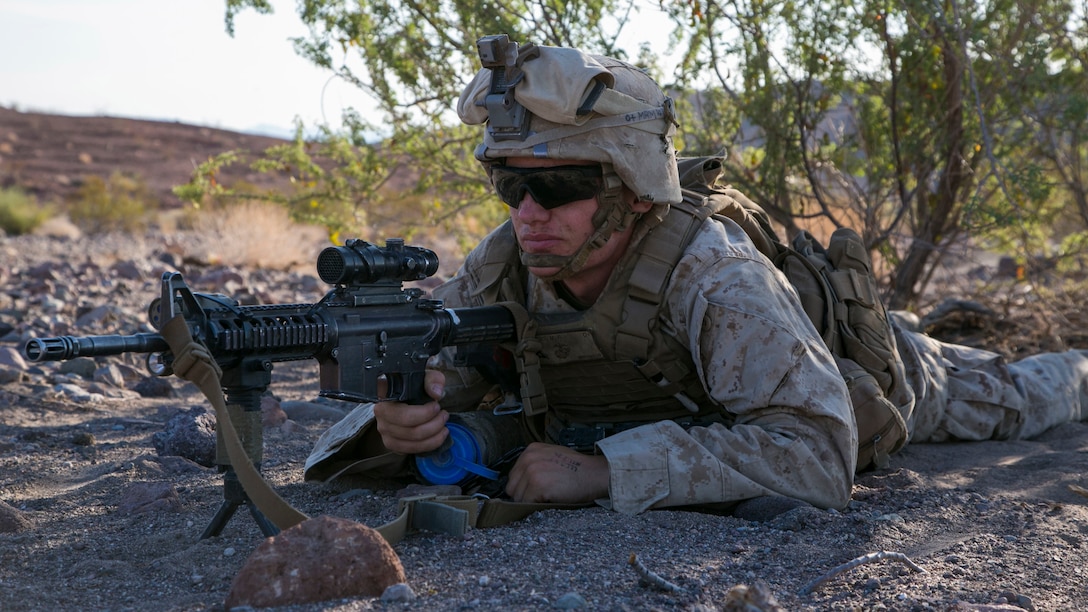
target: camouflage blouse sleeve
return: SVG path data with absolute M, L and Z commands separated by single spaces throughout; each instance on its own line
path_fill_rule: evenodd
M 755 250 L 739 228 L 730 223 L 706 223 L 673 273 L 661 325 L 690 349 L 707 393 L 726 413 L 728 425 L 713 424 L 685 429 L 670 420 L 643 426 L 603 439 L 597 446 L 610 462 L 610 505 L 619 512 L 634 513 L 656 507 L 733 502 L 764 495 L 781 495 L 800 499 L 821 507 L 843 508 L 849 499 L 857 452 L 857 436 L 847 389 L 831 356 L 801 308 L 794 291 L 772 265 Z

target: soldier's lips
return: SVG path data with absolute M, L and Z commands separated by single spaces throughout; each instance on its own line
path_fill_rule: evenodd
M 563 242 L 560 238 L 548 236 L 538 236 L 536 237 L 524 237 L 519 240 L 520 245 L 525 252 L 532 254 L 562 254 L 555 252 L 557 248 L 563 246 Z

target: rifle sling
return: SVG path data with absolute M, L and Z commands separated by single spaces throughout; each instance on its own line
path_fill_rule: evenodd
M 244 449 L 227 411 L 221 384 L 221 370 L 206 348 L 194 340 L 184 318 L 178 314 L 160 329 L 174 356 L 173 368 L 176 375 L 195 384 L 214 407 L 217 421 L 217 428 L 221 428 L 228 457 L 248 497 L 267 518 L 282 531 L 310 518 L 292 506 L 275 492 L 255 467 Z M 540 510 L 584 508 L 592 504 L 525 503 L 463 496 L 420 495 L 399 500 L 397 518 L 375 529 L 393 546 L 406 535 L 420 528 L 460 537 L 471 527 L 486 528 L 514 522 Z
M 268 519 L 282 531 L 310 518 L 293 507 L 276 493 L 257 470 L 246 453 L 227 411 L 225 399 L 220 382 L 222 371 L 206 348 L 193 340 L 186 321 L 181 315 L 177 315 L 165 324 L 161 331 L 174 356 L 173 368 L 176 375 L 197 385 L 215 409 L 217 426 L 222 432 L 228 457 L 248 497 Z

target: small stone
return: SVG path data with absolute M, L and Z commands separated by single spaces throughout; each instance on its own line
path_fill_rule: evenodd
M 732 611 L 747 610 L 758 610 L 764 612 L 781 612 L 785 609 L 777 601 L 769 585 L 764 580 L 755 580 L 751 585 L 743 584 L 738 584 L 729 589 L 724 598 L 722 609 Z
M 78 357 L 73 359 L 61 362 L 58 371 L 65 374 L 75 374 L 81 377 L 89 380 L 93 378 L 94 374 L 98 367 L 97 363 L 93 359 L 86 357 Z
M 581 595 L 576 592 L 568 592 L 556 600 L 553 605 L 554 608 L 566 610 L 581 609 L 588 607 L 588 602 Z
M 6 366 L 12 369 L 22 371 L 27 369 L 27 364 L 23 356 L 19 350 L 14 347 L 0 347 L 0 366 Z
M 408 603 L 414 601 L 417 596 L 408 584 L 402 583 L 398 583 L 387 587 L 380 597 L 382 603 Z
M 0 385 L 11 383 L 20 382 L 24 380 L 24 372 L 20 370 L 11 367 L 0 365 Z
M 161 465 L 163 470 L 167 473 L 176 474 L 181 474 L 200 473 L 210 468 L 212 466 L 202 466 L 187 458 L 174 455 L 166 455 L 168 456 L 155 457 L 154 460 Z
M 46 295 L 41 298 L 39 305 L 43 312 L 51 314 L 59 312 L 65 308 L 66 304 L 61 300 L 56 299 L 48 295 Z
M 72 401 L 78 403 L 96 403 L 104 400 L 104 396 L 97 393 L 91 393 L 74 384 L 66 383 L 60 383 L 53 387 L 54 392 L 62 395 Z
M 118 504 L 118 513 L 125 515 L 153 512 L 181 512 L 182 504 L 175 488 L 170 483 L 134 483 L 123 492 Z
M 124 388 L 125 384 L 124 376 L 120 368 L 114 364 L 109 364 L 95 370 L 91 378 L 95 382 L 120 388 Z
M 23 512 L 12 506 L 0 500 L 0 533 L 15 533 L 27 530 L 31 528 L 32 524 Z
M 91 432 L 78 432 L 72 436 L 72 444 L 79 446 L 94 446 L 96 443 L 96 438 Z
M 143 397 L 153 398 L 176 397 L 176 391 L 170 382 L 164 377 L 153 376 L 142 379 L 131 388 Z
M 262 427 L 267 428 L 276 427 L 285 423 L 288 419 L 287 415 L 281 407 L 279 400 L 274 397 L 269 395 L 264 395 L 261 399 Z
M 156 260 L 165 265 L 172 270 L 180 270 L 184 264 L 182 256 L 180 254 L 168 252 L 157 253 Z
M 302 434 L 308 431 L 306 427 L 288 418 L 283 424 L 279 426 L 279 431 L 285 436 L 292 436 Z
M 351 489 L 332 497 L 331 500 L 339 502 L 347 502 L 357 498 L 364 497 L 372 494 L 372 491 L 368 489 Z
M 118 262 L 109 269 L 119 277 L 128 280 L 137 280 L 143 277 L 145 273 L 137 263 L 131 260 Z
M 95 307 L 88 311 L 79 315 L 76 320 L 75 325 L 79 329 L 96 328 L 100 328 L 111 324 L 121 320 L 123 316 L 119 308 L 110 304 L 104 304 Z

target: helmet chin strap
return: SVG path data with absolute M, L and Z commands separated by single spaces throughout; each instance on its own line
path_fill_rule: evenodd
M 576 252 L 570 255 L 532 254 L 522 251 L 520 257 L 522 264 L 528 267 L 539 268 L 559 268 L 554 274 L 538 276 L 544 280 L 551 282 L 561 281 L 574 275 L 583 268 L 592 253 L 604 246 L 615 232 L 624 230 L 640 216 L 623 202 L 623 183 L 609 164 L 602 164 L 604 186 L 598 196 L 598 208 L 593 218 L 595 231 L 579 248 Z

